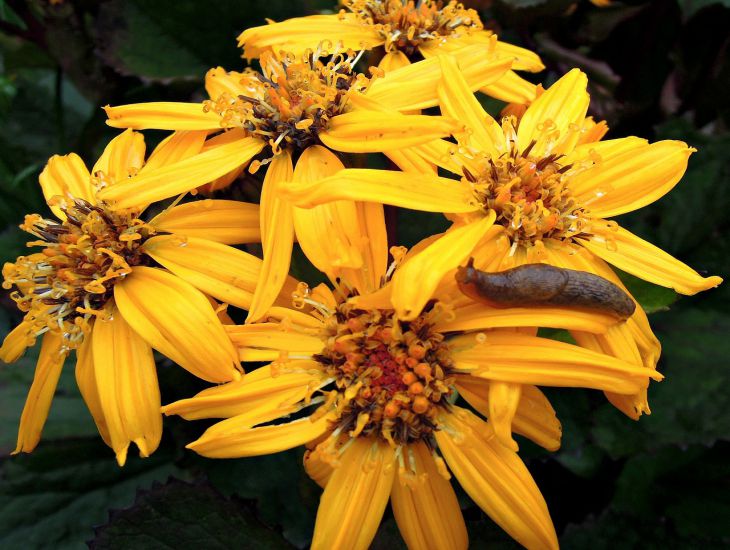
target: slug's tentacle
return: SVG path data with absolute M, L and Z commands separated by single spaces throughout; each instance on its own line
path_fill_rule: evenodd
M 635 303 L 628 294 L 615 284 L 599 276 L 586 272 L 556 267 L 546 264 L 527 264 L 501 272 L 489 273 L 474 268 L 472 257 L 467 265 L 457 268 L 456 279 L 460 290 L 467 296 L 495 307 L 523 307 L 556 306 L 594 310 L 612 314 L 620 319 L 625 320 L 635 312 Z

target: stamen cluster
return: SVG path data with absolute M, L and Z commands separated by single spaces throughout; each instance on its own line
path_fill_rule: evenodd
M 327 128 L 331 118 L 348 110 L 348 100 L 351 92 L 364 92 L 370 84 L 370 78 L 353 70 L 358 58 L 353 51 L 330 53 L 322 48 L 314 52 L 310 50 L 298 59 L 294 55 L 286 53 L 278 56 L 269 51 L 261 55 L 262 72 L 248 70 L 240 83 L 247 92 L 236 97 L 226 92 L 204 104 L 204 110 L 214 112 L 221 116 L 223 127 L 240 127 L 268 142 L 274 155 L 278 153 L 281 147 L 291 147 L 301 150 L 318 142 L 318 133 Z M 326 62 L 321 59 L 330 57 Z
M 344 3 L 347 10 L 356 14 L 365 24 L 374 25 L 385 41 L 386 50 L 391 51 L 397 49 L 410 56 L 416 52 L 419 45 L 426 41 L 439 40 L 466 31 L 481 30 L 483 26 L 477 12 L 472 9 L 466 9 L 461 3 L 451 0 L 445 6 L 442 0 L 420 0 L 416 3 L 412 0 L 348 0 Z
M 28 215 L 20 227 L 41 240 L 29 242 L 28 246 L 43 246 L 43 251 L 18 258 L 15 263 L 6 263 L 3 269 L 3 289 L 17 288 L 11 295 L 21 311 L 27 312 L 25 321 L 31 323 L 36 336 L 52 329 L 59 329 L 64 336 L 66 347 L 76 348 L 88 328 L 88 323 L 92 316 L 101 314 L 106 303 L 112 295 L 114 284 L 131 272 L 133 266 L 145 264 L 146 258 L 140 248 L 145 239 L 154 232 L 152 228 L 131 214 L 114 212 L 101 205 L 93 205 L 82 199 L 72 199 L 60 207 L 66 219 L 61 222 L 42 218 L 39 214 Z
M 452 383 L 449 374 L 452 368 L 452 360 L 443 335 L 433 330 L 434 316 L 439 314 L 440 308 L 431 308 L 413 321 L 400 323 L 389 310 L 360 310 L 344 302 L 327 322 L 325 330 L 326 346 L 322 353 L 316 357 L 335 381 L 337 394 L 335 404 L 341 430 L 350 430 L 350 436 L 365 435 L 378 435 L 393 445 L 422 440 L 429 442 L 435 428 L 438 408 L 446 405 Z

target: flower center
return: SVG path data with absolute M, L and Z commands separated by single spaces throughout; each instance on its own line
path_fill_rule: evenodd
M 344 7 L 356 14 L 363 23 L 375 26 L 377 31 L 384 39 L 386 50 L 399 49 L 409 56 L 415 53 L 420 44 L 433 40 L 438 40 L 458 34 L 463 31 L 481 30 L 483 26 L 477 12 L 472 9 L 466 9 L 462 4 L 452 0 L 445 5 L 442 0 L 420 0 L 416 3 L 412 0 L 347 0 Z
M 436 426 L 437 407 L 446 405 L 452 383 L 449 373 L 453 364 L 443 335 L 433 330 L 433 322 L 441 310 L 438 304 L 411 322 L 398 322 L 391 310 L 361 310 L 344 303 L 339 305 L 335 314 L 328 319 L 325 330 L 326 347 L 316 358 L 334 380 L 336 386 L 335 409 L 338 413 L 340 430 L 350 430 L 350 436 L 365 435 L 378 435 L 393 445 L 429 439 Z
M 147 260 L 140 248 L 143 241 L 155 230 L 132 215 L 107 210 L 104 205 L 93 205 L 81 199 L 71 199 L 60 207 L 67 219 L 62 222 L 45 219 L 38 214 L 28 215 L 20 227 L 41 240 L 29 242 L 28 246 L 43 246 L 43 250 L 17 259 L 15 263 L 6 263 L 3 269 L 3 289 L 17 288 L 11 295 L 21 311 L 27 312 L 25 321 L 31 323 L 37 336 L 51 329 L 61 330 L 70 349 L 80 344 L 92 316 L 101 314 L 105 304 L 112 296 L 114 284 L 132 271 L 132 266 L 145 264 Z
M 370 84 L 370 78 L 353 70 L 358 58 L 352 51 L 330 53 L 319 49 L 315 52 L 308 51 L 299 60 L 291 54 L 278 56 L 266 51 L 261 57 L 262 73 L 249 70 L 243 77 L 241 84 L 247 93 L 236 96 L 226 93 L 204 103 L 204 110 L 216 112 L 222 119 L 222 127 L 242 127 L 250 133 L 268 142 L 274 154 L 278 153 L 281 147 L 290 147 L 300 150 L 318 142 L 318 133 L 326 129 L 331 118 L 349 109 L 348 100 L 351 92 L 364 92 Z M 326 63 L 319 58 L 331 56 Z

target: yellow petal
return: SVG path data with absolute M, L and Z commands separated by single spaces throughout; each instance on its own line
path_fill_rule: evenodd
M 286 363 L 285 369 L 268 365 L 248 373 L 239 380 L 204 390 L 191 398 L 180 400 L 162 407 L 162 412 L 166 415 L 177 414 L 188 420 L 194 420 L 204 418 L 229 418 L 242 414 L 248 410 L 268 404 L 273 410 L 301 401 L 316 390 L 325 380 L 322 372 L 314 361 L 292 361 Z
M 200 238 L 175 235 L 165 235 L 150 238 L 143 245 L 144 252 L 173 273 L 197 288 L 221 301 L 248 310 L 258 280 L 262 263 L 260 259 L 252 255 L 229 246 Z
M 495 49 L 499 56 L 510 57 L 513 61 L 512 69 L 517 70 L 523 70 L 533 72 L 537 72 L 542 71 L 545 67 L 538 55 L 532 51 L 509 43 L 497 40 L 495 44 Z M 482 33 L 474 33 L 472 40 L 484 39 L 479 35 Z
M 205 112 L 202 103 L 152 102 L 130 104 L 113 107 L 106 105 L 104 109 L 108 118 L 107 125 L 118 128 L 178 130 L 216 130 L 221 128 L 221 116 L 211 111 Z
M 44 335 L 38 359 L 32 384 L 27 396 L 20 420 L 16 447 L 12 454 L 23 452 L 29 453 L 37 446 L 49 411 L 67 352 L 62 350 L 62 338 L 60 334 L 48 332 Z
M 432 453 L 423 442 L 420 442 L 404 447 L 404 451 L 407 467 L 400 467 L 393 483 L 391 504 L 400 532 L 409 548 L 422 548 L 450 550 L 465 550 L 468 546 L 468 536 L 458 501 L 449 481 L 438 471 Z
M 493 83 L 481 87 L 479 90 L 489 96 L 503 101 L 509 103 L 528 104 L 535 100 L 537 92 L 537 86 L 523 78 L 513 71 L 508 70 L 497 80 Z
M 722 282 L 722 278 L 716 276 L 704 277 L 685 264 L 648 242 L 620 227 L 597 220 L 592 226 L 593 236 L 579 242 L 589 250 L 604 260 L 622 270 L 655 284 L 671 288 L 682 294 L 691 295 L 717 286 Z
M 173 133 L 162 141 L 153 151 L 142 169 L 146 172 L 149 172 L 170 164 L 178 162 L 188 158 L 200 152 L 203 146 L 208 132 L 204 130 L 196 131 L 178 131 Z
M 304 455 L 303 462 L 305 470 L 312 480 L 316 482 L 320 487 L 324 488 L 328 482 L 334 470 L 334 468 L 329 460 L 323 459 L 322 454 L 314 450 L 307 450 Z
M 517 134 L 519 150 L 524 151 L 534 140 L 536 144 L 531 150 L 531 154 L 538 157 L 545 153 L 549 142 L 555 141 L 559 144 L 552 149 L 552 153 L 561 153 L 572 150 L 579 136 L 578 128 L 585 117 L 589 102 L 586 74 L 577 69 L 573 69 L 556 82 L 530 105 L 520 121 Z
M 500 444 L 493 435 L 491 427 L 466 410 L 454 407 L 454 413 L 444 413 L 439 422 L 448 428 L 434 432 L 439 447 L 452 471 L 464 489 L 479 506 L 501 527 L 520 544 L 531 549 L 558 549 L 557 537 L 545 502 L 529 472 L 517 454 Z
M 393 171 L 369 169 L 344 169 L 331 176 L 317 181 L 288 185 L 282 188 L 282 195 L 299 207 L 308 208 L 331 201 L 340 200 L 356 200 L 368 202 L 376 202 L 425 211 L 463 213 L 476 211 L 478 207 L 470 186 L 461 182 L 428 174 L 415 174 Z
M 423 307 L 432 297 L 440 281 L 447 273 L 463 263 L 494 222 L 495 214 L 490 210 L 488 215 L 474 222 L 460 226 L 453 226 L 438 240 L 400 266 L 393 278 L 393 305 L 399 317 L 404 320 L 412 319 L 419 315 Z
M 490 115 L 486 113 L 470 89 L 466 81 L 459 70 L 454 56 L 439 56 L 444 77 L 438 86 L 438 92 L 442 114 L 461 121 L 466 125 L 469 142 L 477 149 L 488 152 L 502 150 L 505 142 L 504 135 L 500 126 Z
M 289 328 L 284 323 L 255 323 L 247 325 L 235 325 L 226 327 L 226 331 L 233 344 L 239 348 L 253 348 L 270 351 L 271 360 L 278 359 L 283 351 L 297 356 L 302 355 L 310 356 L 321 352 L 324 346 L 322 339 L 317 336 Z
M 385 151 L 382 153 L 401 170 L 405 172 L 412 172 L 422 174 L 431 174 L 436 175 L 436 166 L 427 161 L 412 148 Z
M 378 34 L 373 26 L 363 24 L 352 14 L 333 14 L 331 15 L 316 15 L 289 19 L 282 22 L 255 27 L 247 29 L 238 37 L 239 45 L 244 47 L 244 57 L 248 59 L 257 58 L 265 51 L 270 49 L 277 52 L 281 50 L 300 55 L 307 49 L 316 48 L 319 43 L 324 41 L 330 48 L 340 44 L 344 49 L 366 50 L 382 44 L 383 40 Z
M 408 111 L 433 107 L 439 103 L 437 87 L 442 77 L 440 62 L 437 58 L 442 53 L 441 48 L 422 47 L 418 48 L 427 59 L 387 72 L 384 77 L 374 81 L 366 93 L 367 97 L 382 104 L 393 110 Z M 495 82 L 509 70 L 513 61 L 506 57 L 500 58 L 494 54 L 490 54 L 483 45 L 475 45 L 459 49 L 457 60 L 460 69 L 469 87 L 473 91 Z
M 263 252 L 263 261 L 246 321 L 251 322 L 261 319 L 272 305 L 283 287 L 290 268 L 294 234 L 292 206 L 280 198 L 279 193 L 280 184 L 291 180 L 293 172 L 292 160 L 289 151 L 275 156 L 267 170 L 261 194 L 261 217 L 260 224 Z
M 516 452 L 518 449 L 518 444 L 511 438 L 512 425 L 521 397 L 522 384 L 517 384 L 508 382 L 492 381 L 489 386 L 489 411 L 488 418 L 497 439 L 506 447 Z
M 233 71 L 227 71 L 221 67 L 211 68 L 206 74 L 205 79 L 205 88 L 210 98 L 216 100 L 222 93 L 228 93 L 233 97 L 237 97 L 246 92 L 246 85 L 248 80 L 255 77 L 251 74 Z
M 208 300 L 190 284 L 175 276 L 160 269 L 137 266 L 125 280 L 115 285 L 114 292 L 116 303 L 126 322 L 153 347 L 198 377 L 211 382 L 226 382 L 240 377 L 237 354 Z
M 105 443 L 111 447 L 112 442 L 109 430 L 101 404 L 94 370 L 93 355 L 93 330 L 85 335 L 83 344 L 76 350 L 77 358 L 75 373 L 76 382 L 86 405 L 90 412 L 100 434 Z
M 399 50 L 396 49 L 386 53 L 378 64 L 378 68 L 382 69 L 386 73 L 409 65 L 412 63 L 405 54 Z
M 482 47 L 489 55 L 501 58 L 510 58 L 514 70 L 525 70 L 533 72 L 540 71 L 545 68 L 538 55 L 531 51 L 508 43 L 497 40 L 497 36 L 490 31 L 478 31 L 464 34 L 454 38 L 426 43 L 430 56 L 438 51 L 451 53 L 458 58 L 461 51 L 469 45 Z
M 635 393 L 648 385 L 649 378 L 660 380 L 664 377 L 653 370 L 612 357 L 558 341 L 515 333 L 492 332 L 485 334 L 459 336 L 449 341 L 454 350 L 453 357 L 457 368 L 473 375 L 491 380 L 549 386 L 585 387 L 625 394 Z
M 519 403 L 511 424 L 513 431 L 526 437 L 549 451 L 555 451 L 560 448 L 562 432 L 562 428 L 554 410 L 545 396 L 536 386 L 522 384 Z M 469 375 L 456 375 L 456 387 L 459 392 L 471 406 L 483 415 L 489 417 L 490 413 L 489 398 L 489 389 L 492 382 Z
M 563 166 L 580 163 L 601 163 L 610 160 L 629 151 L 635 151 L 643 149 L 649 142 L 645 139 L 631 136 L 629 137 L 582 144 L 577 146 L 558 161 Z M 576 193 L 581 191 L 573 187 L 573 179 L 571 179 L 571 188 Z
M 666 140 L 636 148 L 600 162 L 593 168 L 580 173 L 570 180 L 570 185 L 579 203 L 588 204 L 591 214 L 596 217 L 611 217 L 638 209 L 659 199 L 674 187 L 686 170 L 688 159 L 694 149 L 688 148 L 684 142 Z
M 128 129 L 110 141 L 92 169 L 92 174 L 96 176 L 99 172 L 103 173 L 105 182 L 114 183 L 121 182 L 139 171 L 144 164 L 146 148 L 143 135 Z
M 82 159 L 74 153 L 63 156 L 55 155 L 50 158 L 39 177 L 39 181 L 45 198 L 54 214 L 61 220 L 65 220 L 66 216 L 53 199 L 53 197 L 61 197 L 67 200 L 71 197 L 85 200 L 92 204 L 96 204 L 95 193 L 90 181 L 90 174 Z
M 359 202 L 355 204 L 358 212 L 357 220 L 360 226 L 359 233 L 366 236 L 361 249 L 365 269 L 363 274 L 366 279 L 367 288 L 372 289 L 379 288 L 387 270 L 388 258 L 388 245 L 384 211 L 382 203 Z
M 98 319 L 94 323 L 92 344 L 93 352 L 93 367 L 100 404 L 108 428 L 112 446 L 120 466 L 124 465 L 130 441 L 136 443 L 142 457 L 149 456 L 158 447 L 162 432 L 162 420 L 160 410 L 160 396 L 154 359 L 150 347 L 128 324 L 116 308 L 108 320 Z
M 16 361 L 25 353 L 26 349 L 34 344 L 36 339 L 31 323 L 23 321 L 14 328 L 5 338 L 0 349 L 0 360 L 6 363 L 12 363 Z
M 617 322 L 616 318 L 611 315 L 592 311 L 572 310 L 568 308 L 546 307 L 530 307 L 494 308 L 482 303 L 468 302 L 456 308 L 454 318 L 441 320 L 433 327 L 438 331 L 447 332 L 474 330 L 493 328 L 521 327 L 534 326 L 580 330 L 592 333 L 602 333 Z
M 202 238 L 224 244 L 235 244 L 260 242 L 259 215 L 259 205 L 231 200 L 207 199 L 198 201 L 189 202 L 166 209 L 149 222 L 159 232 L 176 234 L 182 236 Z
M 454 133 L 462 131 L 463 125 L 456 120 L 444 117 L 421 115 L 408 115 L 392 112 L 361 110 L 356 110 L 334 116 L 330 121 L 327 129 L 319 133 L 319 138 L 325 146 L 338 151 L 357 153 L 378 152 L 410 146 L 449 136 Z
M 339 465 L 333 473 L 320 500 L 311 549 L 316 550 L 343 548 L 355 550 L 366 550 L 374 537 L 388 501 L 395 473 L 395 451 L 385 443 L 375 439 L 362 437 L 354 440 L 341 456 Z
M 313 422 L 310 416 L 282 424 L 251 428 L 241 428 L 241 430 L 215 433 L 215 425 L 207 431 L 197 440 L 186 446 L 197 453 L 210 458 L 235 458 L 275 453 L 301 445 L 318 438 L 329 430 L 329 425 L 333 419 L 331 415 L 326 415 Z
M 206 150 L 199 154 L 176 163 L 151 171 L 145 171 L 121 184 L 102 190 L 99 194 L 99 198 L 112 203 L 118 208 L 130 208 L 146 204 L 185 192 L 219 177 L 246 163 L 264 147 L 265 143 L 257 138 L 247 137 L 242 132 L 230 131 L 239 134 L 240 138 L 220 146 Z

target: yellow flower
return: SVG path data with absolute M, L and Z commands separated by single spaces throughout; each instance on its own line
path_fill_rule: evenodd
M 519 542 L 530 548 L 557 548 L 556 537 L 545 502 L 517 452 L 513 429 L 552 451 L 560 446 L 560 425 L 551 406 L 536 385 L 589 387 L 629 395 L 647 387 L 649 378 L 662 379 L 656 371 L 580 347 L 535 336 L 530 328 L 536 324 L 602 333 L 616 321 L 591 312 L 569 313 L 553 308 L 534 310 L 525 308 L 495 309 L 475 304 L 458 291 L 455 280 L 446 281 L 429 299 L 427 307 L 408 322 L 399 319 L 391 303 L 392 283 L 360 294 L 344 276 L 332 291 L 322 284 L 311 291 L 303 284 L 295 295 L 294 308 L 272 307 L 267 322 L 226 327 L 243 361 L 273 361 L 237 381 L 208 389 L 195 396 L 163 407 L 165 414 L 179 414 L 187 419 L 224 418 L 187 447 L 209 458 L 232 458 L 272 453 L 302 445 L 310 447 L 304 462 L 308 472 L 325 490 L 320 503 L 312 548 L 367 548 L 376 531 L 389 497 L 400 529 L 409 547 L 467 548 L 467 535 L 456 497 L 449 483 L 448 467 L 476 503 Z M 479 411 L 490 416 L 489 424 L 453 403 L 458 392 Z M 271 423 L 293 414 L 297 417 L 284 423 Z M 492 220 L 478 221 L 485 229 Z
M 251 71 L 241 73 L 212 69 L 205 78 L 210 100 L 204 103 L 154 103 L 107 107 L 110 126 L 152 128 L 205 132 L 228 129 L 209 139 L 201 153 L 163 168 L 130 178 L 125 184 L 102 191 L 101 197 L 119 207 L 129 207 L 181 193 L 246 166 L 263 149 L 268 157 L 263 161 L 254 160 L 249 170 L 267 166 L 261 200 L 261 232 L 264 251 L 264 265 L 249 314 L 249 321 L 261 318 L 280 291 L 289 268 L 294 235 L 315 266 L 333 277 L 344 269 L 362 271 L 365 278 L 374 272 L 347 236 L 364 225 L 371 230 L 366 239 L 375 242 L 386 237 L 381 205 L 342 201 L 310 210 L 293 208 L 279 199 L 278 185 L 293 178 L 303 183 L 319 180 L 344 168 L 341 162 L 331 150 L 349 152 L 384 152 L 402 167 L 429 170 L 431 165 L 402 148 L 444 137 L 461 128 L 461 123 L 440 117 L 402 114 L 382 108 L 392 97 L 406 109 L 436 103 L 440 69 L 437 58 L 405 69 L 402 77 L 393 72 L 375 96 L 370 93 L 370 79 L 354 71 L 355 58 L 339 52 L 326 63 L 319 58 L 327 52 L 310 53 L 298 61 L 291 56 L 278 57 L 268 53 L 262 56 L 262 74 Z M 489 79 L 497 78 L 511 62 L 479 60 L 471 54 L 476 66 L 491 66 Z M 471 86 L 478 86 L 485 73 L 465 72 Z M 419 71 L 415 80 L 411 68 Z M 384 265 L 385 257 L 376 259 Z
M 586 76 L 576 69 L 564 76 L 530 105 L 517 125 L 516 118 L 506 117 L 500 125 L 483 110 L 467 87 L 452 58 L 441 56 L 445 77 L 439 88 L 442 112 L 465 122 L 468 129 L 456 145 L 443 141 L 416 147 L 426 159 L 462 177 L 460 181 L 431 177 L 427 182 L 411 174 L 373 170 L 348 169 L 309 185 L 287 185 L 281 192 L 300 208 L 343 199 L 377 201 L 407 208 L 449 213 L 455 224 L 395 275 L 394 305 L 404 320 L 419 314 L 431 289 L 448 273 L 472 255 L 478 268 L 496 272 L 525 263 L 546 262 L 557 266 L 594 273 L 622 285 L 605 261 L 648 281 L 689 295 L 719 285 L 720 277 L 704 277 L 671 256 L 605 218 L 635 210 L 660 198 L 680 180 L 692 150 L 679 141 L 663 141 L 652 144 L 635 137 L 585 143 L 588 136 L 601 138 L 603 128 L 585 117 L 589 101 Z M 631 318 L 599 337 L 573 333 L 580 344 L 654 367 L 659 355 L 659 346 L 640 307 Z M 614 404 L 632 418 L 649 411 L 644 393 L 628 401 L 609 396 Z M 496 215 L 494 227 L 482 227 L 483 221 Z
M 387 71 L 410 64 L 418 55 L 427 58 L 443 53 L 455 53 L 467 46 L 479 46 L 483 54 L 495 52 L 499 57 L 513 60 L 513 69 L 534 72 L 541 71 L 544 67 L 538 56 L 531 51 L 499 41 L 494 33 L 485 29 L 478 13 L 453 0 L 446 2 L 439 0 L 420 0 L 416 3 L 411 0 L 343 0 L 344 9 L 338 14 L 301 17 L 245 30 L 239 37 L 239 43 L 244 49 L 244 56 L 249 59 L 261 56 L 267 51 L 283 49 L 296 52 L 315 47 L 323 41 L 358 50 L 384 47 L 385 51 L 379 66 Z M 510 102 L 526 102 L 533 99 L 536 87 L 511 70 L 496 82 L 479 88 L 486 94 Z
M 258 241 L 258 206 L 238 202 L 207 200 L 172 207 L 148 222 L 141 218 L 140 211 L 114 210 L 95 197 L 98 188 L 117 185 L 132 175 L 164 167 L 164 163 L 194 154 L 203 144 L 204 136 L 182 131 L 163 141 L 144 164 L 145 146 L 142 135 L 129 129 L 111 141 L 90 172 L 78 155 L 52 156 L 39 178 L 46 199 L 58 221 L 31 214 L 20 227 L 38 239 L 28 244 L 42 249 L 3 266 L 4 289 L 16 288 L 11 296 L 25 315 L 23 320 L 5 339 L 0 352 L 2 361 L 14 362 L 42 335 L 42 344 L 34 378 L 21 418 L 16 452 L 31 452 L 39 441 L 64 360 L 73 349 L 77 352 L 76 379 L 104 441 L 114 449 L 120 465 L 124 464 L 130 442 L 135 442 L 144 457 L 156 450 L 161 434 L 160 398 L 152 352 L 153 347 L 195 375 L 210 382 L 224 382 L 240 378 L 240 361 L 206 294 L 241 307 L 249 306 L 261 266 L 261 260 L 224 244 Z

